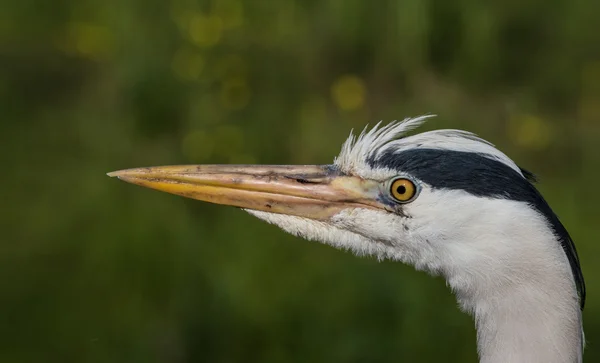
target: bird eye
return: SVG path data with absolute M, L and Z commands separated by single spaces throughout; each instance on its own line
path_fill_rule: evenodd
M 416 195 L 417 189 L 416 185 L 409 179 L 400 178 L 395 180 L 391 183 L 390 192 L 393 198 L 400 202 L 408 202 L 412 200 Z

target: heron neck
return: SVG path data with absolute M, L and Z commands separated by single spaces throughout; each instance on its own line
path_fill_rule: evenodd
M 526 363 L 544 362 L 549 363 L 579 363 L 582 359 L 583 334 L 579 304 L 568 263 L 561 259 L 556 260 L 553 256 L 539 256 L 535 261 L 526 261 L 524 266 L 510 266 L 515 271 L 521 271 L 524 276 L 507 276 L 500 272 L 495 277 L 499 279 L 495 281 L 487 280 L 484 290 L 468 289 L 456 290 L 458 297 L 464 308 L 472 313 L 476 322 L 478 350 L 482 363 Z
M 555 306 L 558 304 L 549 304 L 543 309 L 535 307 L 526 307 L 530 303 L 534 303 L 521 294 L 514 294 L 495 301 L 485 301 L 483 307 L 479 307 L 475 313 L 475 318 L 477 327 L 478 349 L 482 363 L 519 362 L 541 362 L 552 363 L 581 362 L 582 334 L 577 307 L 572 308 Z M 552 299 L 554 295 L 549 295 L 547 299 Z

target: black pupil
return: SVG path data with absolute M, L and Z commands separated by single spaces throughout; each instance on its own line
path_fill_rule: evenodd
M 403 185 L 401 185 L 396 188 L 398 189 L 396 189 L 399 194 L 402 195 L 406 193 L 406 187 Z

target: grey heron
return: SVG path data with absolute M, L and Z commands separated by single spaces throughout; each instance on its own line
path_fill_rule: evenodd
M 332 165 L 193 165 L 138 168 L 113 172 L 108 174 L 134 184 L 207 202 L 236 206 L 295 235 L 353 251 L 358 255 L 374 255 L 381 259 L 397 260 L 445 278 L 463 310 L 474 317 L 480 361 L 485 363 L 526 362 L 581 362 L 584 343 L 582 312 L 585 300 L 585 285 L 576 249 L 566 229 L 533 184 L 534 178 L 493 145 L 471 133 L 458 130 L 435 130 L 407 136 L 408 132 L 422 124 L 428 115 L 365 130 L 357 137 L 351 133 Z

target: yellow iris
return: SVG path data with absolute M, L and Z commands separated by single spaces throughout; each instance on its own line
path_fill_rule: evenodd
M 400 178 L 395 180 L 391 184 L 390 191 L 393 198 L 400 202 L 407 202 L 411 200 L 415 196 L 417 189 L 414 183 L 407 179 Z

